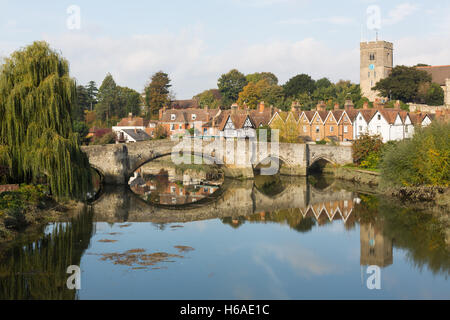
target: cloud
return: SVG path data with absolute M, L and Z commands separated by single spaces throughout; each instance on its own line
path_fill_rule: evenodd
M 281 282 L 275 272 L 268 263 L 264 262 L 264 257 L 270 256 L 275 258 L 282 263 L 287 263 L 297 275 L 307 278 L 314 276 L 321 276 L 339 273 L 339 269 L 338 266 L 324 260 L 317 256 L 314 252 L 296 244 L 292 244 L 280 246 L 268 244 L 262 247 L 261 252 L 254 255 L 254 260 L 263 266 L 266 271 L 275 284 L 280 285 Z
M 72 75 L 83 85 L 91 80 L 101 83 L 107 72 L 111 73 L 119 85 L 126 86 L 142 91 L 146 83 L 152 74 L 160 70 L 169 73 L 177 98 L 190 98 L 203 90 L 217 86 L 217 80 L 221 74 L 235 68 L 245 73 L 268 71 L 274 72 L 282 83 L 299 73 L 307 73 L 317 78 L 326 76 L 336 81 L 342 78 L 358 81 L 359 69 L 359 55 L 357 43 L 354 48 L 337 51 L 312 37 L 297 41 L 281 40 L 267 40 L 261 43 L 232 45 L 219 52 L 208 46 L 203 36 L 201 27 L 190 27 L 179 32 L 135 35 L 128 37 L 97 36 L 92 33 L 69 32 L 59 36 L 44 36 L 44 40 L 48 41 L 52 47 L 61 51 L 63 56 L 69 60 Z
M 398 23 L 402 21 L 407 17 L 411 15 L 416 12 L 419 8 L 420 7 L 416 4 L 407 3 L 403 3 L 398 5 L 393 9 L 388 12 L 388 18 L 383 19 L 382 21 L 383 25 L 385 25 L 390 26 Z

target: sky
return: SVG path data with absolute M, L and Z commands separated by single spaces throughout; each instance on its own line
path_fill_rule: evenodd
M 297 74 L 306 73 L 316 79 L 327 77 L 334 82 L 343 79 L 359 83 L 359 41 L 375 40 L 377 28 L 379 39 L 394 42 L 394 64 L 414 65 L 420 63 L 435 65 L 450 65 L 450 0 L 421 1 L 396 0 L 382 1 L 358 0 L 327 1 L 313 0 L 173 0 L 158 1 L 148 0 L 109 1 L 0 0 L 0 57 L 7 57 L 13 52 L 37 40 L 45 40 L 69 61 L 71 76 L 83 85 L 94 79 L 99 86 L 108 72 L 112 74 L 118 85 L 129 87 L 142 92 L 151 75 L 161 70 L 167 73 L 172 81 L 172 89 L 177 99 L 188 99 L 207 89 L 216 88 L 219 76 L 235 67 L 245 74 L 266 71 L 273 72 L 282 84 Z

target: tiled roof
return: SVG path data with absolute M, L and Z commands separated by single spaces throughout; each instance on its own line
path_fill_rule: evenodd
M 315 111 L 305 111 L 303 112 L 307 118 L 309 122 L 311 122 L 315 114 Z
M 359 111 L 367 123 L 370 122 L 370 121 L 376 113 L 378 111 L 375 109 L 360 109 Z
M 250 114 L 245 111 L 241 110 L 237 110 L 234 112 L 230 111 L 226 111 L 223 113 L 225 113 L 219 126 L 219 130 L 222 131 L 224 130 L 225 126 L 228 121 L 230 117 L 234 125 L 235 129 L 242 129 L 244 125 L 247 118 L 248 117 L 249 117 L 251 122 L 252 122 L 253 126 L 255 126 L 255 124 L 252 119 L 251 120 Z
M 116 125 L 119 127 L 145 127 L 148 125 L 148 121 L 140 117 L 127 117 L 129 118 L 124 118 Z
M 121 131 L 123 131 L 136 141 L 142 141 L 149 140 L 151 137 L 144 131 L 140 129 L 135 130 L 131 129 L 125 129 Z
M 206 109 L 191 108 L 189 109 L 171 109 L 164 111 L 162 115 L 161 122 L 166 122 L 187 123 L 196 121 L 199 122 L 207 122 L 217 115 L 220 110 L 218 109 L 210 109 L 206 110 Z M 175 115 L 175 117 L 172 121 L 172 115 Z M 193 115 L 196 115 L 194 120 Z
M 436 83 L 442 86 L 446 85 L 445 84 L 445 80 L 450 78 L 450 65 L 446 65 L 448 66 L 432 66 L 416 67 L 417 69 L 425 71 L 429 74 L 430 74 L 432 78 L 432 82 Z

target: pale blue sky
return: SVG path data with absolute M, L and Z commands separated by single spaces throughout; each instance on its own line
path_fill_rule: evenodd
M 176 98 L 189 98 L 203 90 L 215 87 L 219 75 L 235 67 L 243 72 L 272 71 L 277 75 L 282 83 L 298 73 L 309 73 L 315 78 L 327 76 L 332 80 L 349 79 L 359 83 L 359 44 L 362 34 L 365 39 L 373 39 L 376 35 L 366 27 L 367 17 L 366 10 L 371 5 L 378 5 L 381 11 L 381 23 L 380 38 L 394 42 L 396 64 L 414 64 L 419 62 L 433 64 L 450 64 L 450 3 L 444 0 L 432 1 L 399 0 L 383 1 L 351 0 L 343 1 L 282 0 L 136 1 L 8 1 L 0 0 L 0 56 L 7 56 L 13 51 L 36 40 L 46 40 L 71 62 L 71 73 L 82 85 L 92 79 L 100 83 L 107 72 L 111 72 L 118 83 L 141 91 L 152 73 L 162 70 L 170 74 Z M 78 5 L 81 10 L 81 29 L 69 30 L 65 24 L 69 16 L 66 11 L 70 5 Z

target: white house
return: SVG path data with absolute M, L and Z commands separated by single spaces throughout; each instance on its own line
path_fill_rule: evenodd
M 359 110 L 353 122 L 353 136 L 355 140 L 359 138 L 361 135 L 370 133 L 369 130 L 369 123 L 371 119 L 375 112 L 375 110 L 371 109 L 361 109 L 363 110 Z
M 223 120 L 221 125 L 219 129 L 220 130 L 219 135 L 226 138 L 252 138 L 256 137 L 256 128 L 249 114 L 235 113 L 235 114 L 231 113 L 226 116 Z

